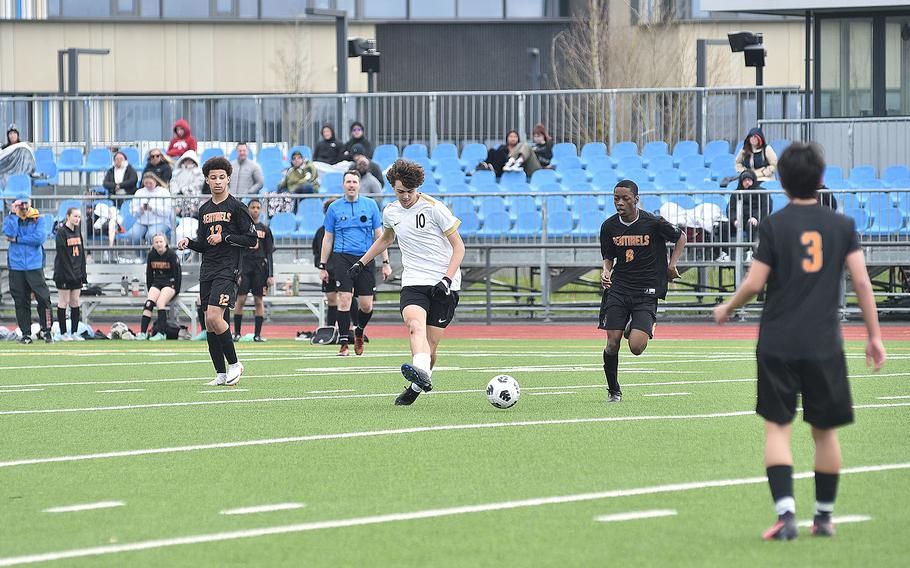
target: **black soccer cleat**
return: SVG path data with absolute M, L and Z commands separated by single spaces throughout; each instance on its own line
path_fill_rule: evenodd
M 232 337 L 232 341 L 235 342 L 235 343 L 240 341 L 241 339 L 241 335 L 237 333 L 235 333 Z
M 34 343 L 30 336 L 24 335 L 26 336 L 21 337 L 18 341 L 19 344 L 30 344 Z
M 255 342 L 265 342 L 265 339 L 258 335 L 254 335 L 253 340 Z
M 402 364 L 401 369 L 402 375 L 409 381 L 415 384 L 425 392 L 430 392 L 432 389 L 432 383 L 428 373 L 410 364 Z
M 405 387 L 405 389 L 396 399 L 394 405 L 410 405 L 416 400 L 420 393 L 412 389 L 410 385 L 409 385 Z
M 795 513 L 789 512 L 779 516 L 778 521 L 763 533 L 762 538 L 765 540 L 795 540 L 798 536 L 798 527 L 796 522 Z
M 831 515 L 827 514 L 820 515 L 815 515 L 813 521 L 811 532 L 814 536 L 825 537 L 833 537 L 836 532 Z
M 54 343 L 54 340 L 52 335 L 49 330 L 44 332 L 43 333 L 44 337 L 44 341 L 48 344 Z
M 607 402 L 610 403 L 616 403 L 621 402 L 622 398 L 622 393 L 620 392 L 610 392 L 608 396 L 608 398 Z

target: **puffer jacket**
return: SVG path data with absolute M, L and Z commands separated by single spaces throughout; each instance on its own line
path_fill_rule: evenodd
M 32 209 L 33 213 L 23 220 L 15 214 L 10 214 L 4 219 L 3 228 L 4 236 L 16 238 L 16 242 L 9 242 L 8 259 L 8 269 L 22 271 L 40 269 L 44 267 L 45 255 L 43 245 L 50 233 L 51 218 L 46 215 L 38 215 L 36 210 Z

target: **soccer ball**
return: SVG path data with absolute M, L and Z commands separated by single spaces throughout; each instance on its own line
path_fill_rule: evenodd
M 489 401 L 493 406 L 502 409 L 510 408 L 516 404 L 520 397 L 520 386 L 514 378 L 508 375 L 498 375 L 492 378 L 486 387 L 486 394 Z

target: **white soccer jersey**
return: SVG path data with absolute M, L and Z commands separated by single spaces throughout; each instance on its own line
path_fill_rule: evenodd
M 436 285 L 446 273 L 453 254 L 453 248 L 447 237 L 459 228 L 460 222 L 445 205 L 428 196 L 421 194 L 417 202 L 407 210 L 397 201 L 390 204 L 383 211 L 383 226 L 395 232 L 402 257 L 403 270 L 402 279 L 402 286 Z M 452 279 L 451 290 L 456 291 L 460 290 L 461 276 L 460 268 Z

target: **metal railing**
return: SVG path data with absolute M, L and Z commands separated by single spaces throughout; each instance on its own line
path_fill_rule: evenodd
M 494 92 L 386 93 L 332 95 L 238 95 L 35 97 L 0 97 L 0 123 L 18 125 L 23 139 L 38 145 L 60 148 L 69 146 L 94 147 L 138 146 L 142 140 L 170 140 L 175 120 L 187 119 L 197 140 L 209 143 L 248 141 L 260 145 L 277 143 L 314 145 L 319 139 L 322 124 L 333 123 L 339 139 L 346 140 L 348 124 L 357 119 L 366 125 L 366 135 L 375 145 L 423 142 L 432 149 L 440 142 L 502 143 L 508 129 L 517 129 L 526 140 L 537 122 L 543 123 L 556 141 L 574 141 L 579 147 L 589 141 L 602 141 L 611 146 L 620 141 L 664 141 L 671 145 L 680 140 L 696 140 L 703 144 L 713 139 L 740 140 L 756 122 L 756 88 L 633 89 Z M 803 116 L 802 101 L 798 87 L 764 87 L 765 116 L 779 120 Z

